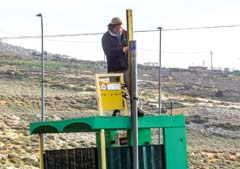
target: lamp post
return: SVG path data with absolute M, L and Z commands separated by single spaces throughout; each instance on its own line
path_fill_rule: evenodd
M 41 121 L 45 121 L 45 101 L 44 96 L 45 98 L 45 93 L 44 86 L 45 84 L 44 75 L 45 77 L 44 72 L 44 57 L 43 42 L 43 21 L 42 14 L 40 13 L 35 16 L 42 18 L 41 19 Z
M 158 78 L 159 82 L 159 94 L 158 92 L 159 96 L 158 100 L 159 102 L 159 113 L 161 116 L 162 107 L 161 92 L 161 37 L 162 27 L 158 27 L 157 29 L 159 29 L 159 80 Z M 161 134 L 162 136 L 161 131 L 161 130 L 159 127 L 158 132 L 158 144 L 161 144 Z
M 45 84 L 44 75 L 45 77 L 44 72 L 44 61 L 43 38 L 43 21 L 42 14 L 40 13 L 35 16 L 42 18 L 41 19 L 41 120 L 42 122 L 45 121 L 45 91 L 44 86 Z M 44 143 L 45 141 L 44 136 L 43 134 L 39 134 L 39 146 L 40 162 L 40 169 L 44 169 L 43 150 L 44 152 Z

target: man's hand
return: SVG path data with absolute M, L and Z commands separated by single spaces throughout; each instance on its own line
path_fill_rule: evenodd
M 128 53 L 129 49 L 128 45 L 127 47 L 123 47 L 123 51 L 124 53 Z

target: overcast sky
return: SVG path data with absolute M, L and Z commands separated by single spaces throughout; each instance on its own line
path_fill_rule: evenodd
M 111 0 L 88 0 L 84 1 L 78 0 L 33 0 L 7 0 L 1 2 L 0 9 L 0 37 L 6 37 L 24 35 L 40 35 L 40 18 L 35 17 L 38 12 L 43 13 L 44 27 L 44 34 L 48 35 L 55 34 L 65 34 L 86 33 L 105 32 L 107 28 L 106 25 L 110 22 L 111 18 L 116 16 L 121 17 L 124 23 L 123 27 L 126 28 L 126 9 L 133 9 L 133 16 L 134 30 L 153 30 L 160 26 L 163 27 L 162 38 L 162 65 L 166 67 L 177 67 L 200 66 L 204 65 L 210 67 L 210 51 L 214 52 L 213 59 L 213 67 L 227 67 L 239 69 L 240 65 L 240 27 L 196 30 L 167 31 L 167 29 L 194 27 L 203 27 L 223 25 L 240 25 L 240 0 L 146 0 L 148 1 L 130 0 L 115 1 Z M 46 38 L 44 42 L 44 50 L 49 52 L 69 55 L 80 59 L 91 60 L 103 60 L 104 55 L 101 46 L 101 35 L 96 36 L 67 37 L 51 38 Z M 137 54 L 139 63 L 148 62 L 158 62 L 159 52 L 159 32 L 152 33 L 135 33 L 134 38 L 137 42 Z M 41 46 L 40 39 L 23 39 L 19 40 L 3 40 L 3 42 L 39 50 Z

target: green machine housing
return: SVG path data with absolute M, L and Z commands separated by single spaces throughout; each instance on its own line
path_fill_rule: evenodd
M 187 154 L 186 139 L 185 116 L 181 115 L 170 116 L 166 115 L 160 116 L 145 116 L 138 119 L 138 123 L 139 161 L 139 169 L 187 169 Z M 99 152 L 99 141 L 100 143 L 99 133 L 101 129 L 105 130 L 106 157 L 107 161 L 107 169 L 131 169 L 132 165 L 132 156 L 131 117 L 126 116 L 110 117 L 96 116 L 94 117 L 70 119 L 66 120 L 54 121 L 36 122 L 30 123 L 30 133 L 33 134 L 62 133 L 85 132 L 96 132 L 96 156 L 97 161 L 95 167 L 96 169 L 101 169 L 101 155 Z M 151 128 L 162 128 L 163 134 L 163 145 L 152 145 L 152 135 Z M 120 143 L 117 143 L 117 131 L 122 130 L 127 131 L 127 137 L 119 139 Z M 56 160 L 50 163 L 63 163 L 64 159 L 61 155 L 60 161 Z M 87 159 L 83 160 L 75 160 L 75 163 L 79 162 L 83 163 L 87 161 Z M 76 167 L 82 164 L 72 164 L 70 165 L 76 165 L 75 168 L 86 169 L 83 167 Z M 45 160 L 45 168 L 48 168 L 46 164 L 49 161 Z M 45 156 L 46 154 L 48 151 L 45 151 Z M 94 167 L 89 167 L 93 169 Z

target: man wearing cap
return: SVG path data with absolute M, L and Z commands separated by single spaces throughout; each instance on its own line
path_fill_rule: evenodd
M 123 73 L 124 75 L 124 81 L 126 86 L 128 86 L 129 82 L 128 75 L 128 57 L 127 52 L 128 54 L 129 48 L 127 42 L 127 35 L 126 31 L 122 28 L 122 22 L 120 18 L 116 17 L 114 17 L 108 25 L 108 31 L 103 35 L 102 40 L 102 46 L 107 59 L 107 69 L 108 73 Z M 144 115 L 143 111 L 138 108 L 138 116 L 144 116 Z M 117 81 L 119 80 L 112 79 L 112 81 Z M 114 111 L 118 111 L 120 110 L 116 110 Z
M 124 75 L 124 81 L 127 86 L 128 84 L 128 57 L 127 53 L 128 51 L 127 36 L 126 32 L 122 27 L 122 22 L 120 18 L 116 17 L 114 17 L 108 25 L 108 31 L 103 35 L 102 40 L 102 46 L 107 59 L 107 71 L 110 73 L 123 73 Z

